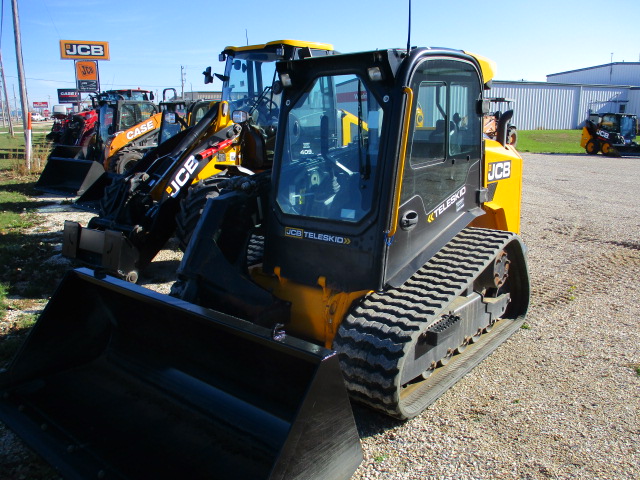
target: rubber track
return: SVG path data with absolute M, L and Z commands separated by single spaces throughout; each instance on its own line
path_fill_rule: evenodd
M 396 417 L 407 418 L 407 414 L 402 412 L 399 407 L 400 377 L 404 358 L 423 332 L 446 311 L 447 306 L 457 297 L 464 292 L 473 281 L 516 236 L 508 232 L 468 228 L 459 234 L 406 282 L 400 287 L 367 296 L 342 323 L 332 347 L 339 352 L 341 365 L 347 387 L 353 399 Z

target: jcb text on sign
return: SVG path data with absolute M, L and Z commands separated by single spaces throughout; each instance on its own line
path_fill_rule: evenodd
M 60 51 L 62 59 L 72 59 L 76 60 L 80 59 L 95 60 L 109 60 L 109 47 L 108 42 L 88 41 L 60 40 Z

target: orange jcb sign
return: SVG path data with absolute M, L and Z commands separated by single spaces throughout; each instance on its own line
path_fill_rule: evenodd
M 93 61 L 78 61 L 75 63 L 76 71 L 76 80 L 98 80 L 98 71 L 97 62 Z
M 92 41 L 60 40 L 60 49 L 61 59 L 84 60 L 109 60 L 109 46 L 108 42 Z

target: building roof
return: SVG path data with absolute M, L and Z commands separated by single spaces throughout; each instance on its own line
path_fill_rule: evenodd
M 605 67 L 622 66 L 640 66 L 640 62 L 615 62 L 594 66 L 577 69 L 561 72 L 549 74 L 548 73 L 547 78 L 553 76 L 586 71 L 593 70 Z

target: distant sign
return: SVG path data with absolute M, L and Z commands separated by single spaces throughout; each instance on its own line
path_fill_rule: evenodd
M 75 90 L 65 89 L 58 89 L 58 103 L 80 103 L 80 96 L 79 92 Z
M 34 100 L 33 104 L 33 108 L 48 108 L 48 102 L 35 102 Z
M 109 46 L 108 42 L 88 41 L 60 40 L 60 49 L 61 59 L 86 60 L 109 60 Z
M 80 92 L 95 92 L 99 91 L 98 70 L 98 61 L 75 61 L 76 74 L 77 90 Z

